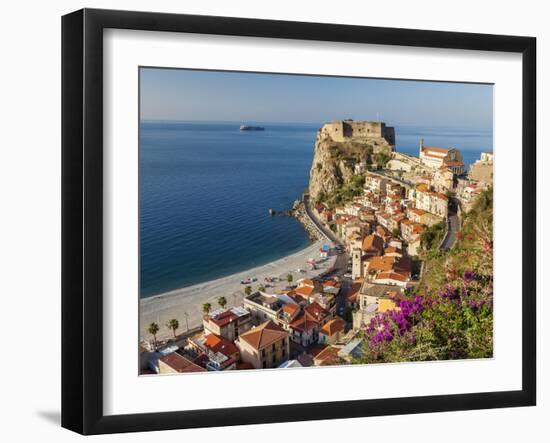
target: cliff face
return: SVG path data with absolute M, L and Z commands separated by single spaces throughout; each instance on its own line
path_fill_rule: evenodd
M 324 126 L 318 131 L 314 149 L 314 156 L 310 173 L 309 188 L 310 197 L 314 201 L 324 200 L 332 195 L 344 186 L 349 183 L 352 176 L 364 173 L 368 164 L 374 163 L 376 154 L 390 155 L 393 147 L 382 137 L 355 137 L 351 136 L 340 139 L 343 141 L 336 141 L 329 124 Z

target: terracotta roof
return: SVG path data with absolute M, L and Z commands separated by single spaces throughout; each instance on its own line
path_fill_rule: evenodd
M 308 349 L 307 353 L 314 358 L 327 347 L 327 345 L 321 344 L 315 344 L 308 348 Z
M 408 211 L 413 213 L 419 216 L 425 215 L 427 211 L 417 208 L 409 208 Z
M 371 234 L 364 238 L 362 245 L 362 251 L 366 251 L 370 249 L 375 249 L 379 251 L 380 252 L 383 250 L 384 246 L 384 241 L 381 236 Z
M 308 278 L 305 278 L 298 282 L 300 286 L 305 286 L 314 287 L 315 285 L 314 281 L 313 280 Z
M 288 336 L 287 332 L 270 320 L 269 320 L 250 330 L 241 334 L 238 340 L 244 340 L 254 348 L 258 350 L 266 347 L 273 343 L 282 339 Z
M 384 252 L 385 254 L 394 253 L 401 253 L 401 250 L 395 247 L 387 247 L 389 248 L 385 248 Z
M 378 225 L 376 229 L 377 234 L 383 237 L 385 236 L 389 236 L 391 234 L 389 230 L 386 228 L 380 225 Z
M 304 332 L 308 332 L 319 326 L 319 322 L 314 318 L 313 318 L 308 314 L 304 312 L 297 317 L 289 326 L 291 329 L 300 331 Z
M 425 229 L 423 225 L 416 223 L 413 227 L 412 231 L 414 234 L 418 234 L 423 232 Z
M 207 370 L 194 363 L 190 360 L 175 352 L 172 353 L 158 359 L 174 370 L 180 373 L 193 372 L 204 372 Z
M 407 282 L 407 277 L 402 274 L 393 272 L 383 272 L 379 274 L 378 274 L 375 280 L 381 280 L 388 279 L 395 280 L 403 282 Z
M 331 314 L 319 304 L 317 302 L 313 302 L 304 309 L 306 313 L 310 315 L 310 316 L 318 321 L 322 321 L 325 318 Z
M 300 306 L 292 303 L 288 303 L 283 306 L 283 312 L 284 312 L 291 316 L 295 314 L 296 312 L 300 310 Z
M 216 316 L 215 318 L 211 316 L 209 318 L 213 323 L 221 327 L 222 327 L 238 319 L 240 317 L 235 314 L 229 309 Z
M 392 270 L 394 264 L 397 258 L 393 256 L 376 256 L 369 259 L 368 271 L 376 271 L 383 272 Z
M 316 365 L 324 366 L 329 365 L 336 365 L 340 363 L 340 359 L 338 356 L 339 349 L 332 346 L 328 346 L 316 356 L 314 360 Z
M 446 153 L 451 149 L 436 147 L 423 147 L 422 150 L 425 151 L 431 151 L 441 153 Z
M 341 284 L 333 280 L 328 280 L 323 282 L 323 287 L 329 287 L 340 288 Z
M 343 331 L 345 327 L 345 323 L 342 319 L 338 318 L 337 318 L 327 322 L 321 329 L 321 332 L 325 334 L 326 335 L 331 336 L 337 333 L 338 332 Z
M 430 195 L 433 197 L 438 198 L 442 200 L 448 200 L 448 197 L 445 195 L 440 193 L 434 192 L 430 192 Z
M 428 157 L 429 157 L 436 159 L 441 160 L 445 157 L 443 155 L 439 155 L 431 152 L 423 152 L 423 156 Z
M 220 337 L 214 334 L 208 334 L 206 338 L 204 345 L 209 349 L 214 352 L 219 352 L 227 356 L 233 355 L 239 352 L 237 347 L 230 341 L 222 337 Z
M 308 296 L 312 294 L 315 290 L 313 287 L 306 286 L 302 286 L 295 289 L 296 294 L 304 296 Z
M 296 318 L 290 325 L 291 328 L 297 330 L 301 331 L 308 332 L 317 327 L 320 327 L 321 322 L 331 314 L 316 302 L 313 302 L 305 308 L 303 313 Z

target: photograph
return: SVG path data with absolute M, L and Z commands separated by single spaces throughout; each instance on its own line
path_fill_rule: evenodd
M 320 367 L 480 359 L 493 358 L 493 84 L 397 79 L 191 69 L 139 66 L 139 320 L 139 375 Z

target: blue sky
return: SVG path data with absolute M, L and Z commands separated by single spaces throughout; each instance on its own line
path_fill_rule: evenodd
M 481 128 L 491 128 L 493 115 L 493 89 L 491 85 L 358 78 L 308 76 L 149 68 L 140 68 L 141 116 L 142 120 L 194 120 L 198 121 L 287 122 L 320 123 L 337 119 L 373 120 L 378 119 L 392 125 L 418 125 Z

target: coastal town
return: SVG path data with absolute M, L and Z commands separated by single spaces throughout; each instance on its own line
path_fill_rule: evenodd
M 417 157 L 395 150 L 395 129 L 382 122 L 344 120 L 327 123 L 318 132 L 308 188 L 289 211 L 303 224 L 314 243 L 298 260 L 281 261 L 279 266 L 252 273 L 228 278 L 237 291 L 220 292 L 201 300 L 199 287 L 195 299 L 201 301 L 193 310 L 177 311 L 169 295 L 160 300 L 150 299 L 151 315 L 140 323 L 140 375 L 215 371 L 343 365 L 360 362 L 366 347 L 365 333 L 382 314 L 401 311 L 403 301 L 408 301 L 426 272 L 426 259 L 430 253 L 451 250 L 459 238 L 464 216 L 470 211 L 481 194 L 493 189 L 493 152 L 482 152 L 479 159 L 466 170 L 460 150 L 450 146 L 431 147 L 419 138 Z M 154 320 L 154 303 L 164 302 L 164 317 Z

